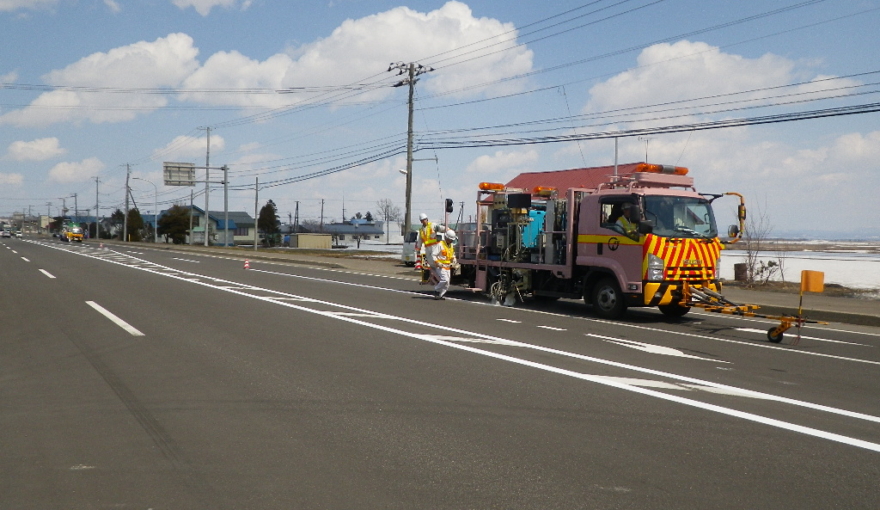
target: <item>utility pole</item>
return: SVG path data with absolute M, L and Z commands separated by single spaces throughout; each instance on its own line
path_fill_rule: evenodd
M 299 201 L 296 201 L 296 205 L 294 221 L 294 233 L 298 233 L 298 228 L 299 208 Z
M 614 176 L 617 177 L 618 175 L 618 137 L 614 137 Z
M 321 199 L 321 207 L 320 226 L 320 230 L 323 234 L 324 214 L 324 199 Z
M 158 189 L 156 185 L 150 181 L 140 178 L 135 177 L 131 179 L 143 181 L 151 184 L 154 188 L 154 220 L 153 224 L 154 244 L 158 242 L 158 232 L 157 234 L 158 226 L 158 204 L 157 206 Z
M 205 218 L 204 233 L 204 245 L 205 247 L 209 246 L 209 241 L 208 237 L 209 229 L 209 196 L 210 192 L 209 187 L 209 171 L 210 163 L 209 165 L 210 155 L 210 137 L 211 127 L 206 127 L 207 137 L 206 166 L 205 167 L 206 171 L 205 186 L 205 207 L 204 214 Z
M 254 219 L 255 217 L 254 240 L 254 251 L 257 252 L 258 238 L 258 226 L 259 221 L 258 210 L 258 202 L 259 190 L 258 177 L 255 177 L 255 206 L 254 208 L 255 212 Z
M 79 224 L 79 218 L 78 213 L 79 215 L 77 193 L 73 193 L 73 197 L 75 201 L 75 208 L 74 206 L 75 214 L 75 220 L 78 227 Z
M 434 70 L 433 68 L 427 67 L 420 64 L 399 62 L 389 64 L 388 72 L 398 69 L 398 76 L 405 74 L 408 76 L 392 86 L 395 87 L 400 87 L 407 84 L 409 88 L 408 95 L 408 114 L 407 147 L 406 186 L 406 194 L 405 215 L 402 235 L 406 236 L 410 229 L 412 214 L 411 206 L 412 184 L 413 120 L 413 111 L 414 85 L 418 81 L 417 76 Z
M 128 234 L 127 229 L 129 210 L 129 198 L 130 190 L 129 186 L 130 178 L 130 166 L 131 165 L 127 164 L 126 184 L 125 189 L 125 209 L 123 231 L 123 242 L 128 242 Z
M 189 237 L 189 245 L 192 246 L 194 245 L 193 227 L 194 219 L 194 197 L 193 192 L 191 189 L 190 206 L 190 214 Z
M 638 139 L 640 141 L 644 141 L 645 143 L 645 163 L 649 162 L 648 161 L 648 146 L 649 140 L 652 138 L 644 136 L 639 136 Z
M 224 198 L 224 246 L 229 246 L 229 231 L 228 196 L 228 167 L 224 164 L 222 168 L 223 172 Z M 233 246 L 234 244 L 234 232 L 233 234 Z
M 99 210 L 99 177 L 97 176 L 95 177 L 96 185 L 96 201 L 95 212 L 96 210 L 95 219 L 96 229 L 95 233 L 95 237 L 100 240 L 100 233 Z

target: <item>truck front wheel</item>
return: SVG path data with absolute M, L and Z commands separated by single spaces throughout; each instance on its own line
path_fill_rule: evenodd
M 603 318 L 610 319 L 616 319 L 621 317 L 625 311 L 625 304 L 622 293 L 615 279 L 609 277 L 605 277 L 597 282 L 592 289 L 592 295 L 591 304 L 595 314 Z

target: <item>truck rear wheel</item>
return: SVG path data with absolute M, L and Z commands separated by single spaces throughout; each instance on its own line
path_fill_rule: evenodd
M 611 319 L 616 319 L 621 317 L 624 313 L 626 308 L 622 293 L 616 280 L 610 277 L 605 277 L 600 280 L 593 286 L 591 303 L 594 313 L 602 318 Z

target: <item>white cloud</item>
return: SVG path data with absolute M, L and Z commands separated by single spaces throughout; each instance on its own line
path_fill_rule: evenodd
M 591 99 L 589 106 L 591 110 L 603 110 L 652 103 L 657 103 L 761 88 L 791 83 L 794 63 L 786 58 L 768 54 L 754 60 L 721 52 L 719 48 L 704 43 L 683 40 L 673 44 L 663 43 L 644 49 L 637 59 L 638 67 L 620 74 L 590 89 Z
M 59 0 L 0 0 L 0 11 L 5 11 L 9 12 L 21 9 L 37 9 L 54 6 Z
M 8 113 L 0 117 L 0 124 L 4 123 L 24 127 L 43 126 L 58 122 L 88 120 L 94 123 L 132 121 L 140 111 L 150 111 L 165 106 L 168 100 L 164 95 L 131 93 L 125 94 L 103 92 L 102 89 L 113 88 L 133 89 L 177 86 L 199 66 L 196 57 L 198 53 L 191 37 L 177 32 L 151 42 L 144 41 L 113 49 L 106 53 L 94 53 L 63 69 L 52 71 L 43 77 L 48 84 L 57 86 L 96 87 L 96 92 L 60 90 L 43 93 L 26 108 Z
M 252 2 L 251 0 L 247 0 L 239 2 L 238 0 L 172 0 L 172 3 L 180 9 L 185 9 L 192 6 L 201 16 L 208 16 L 211 10 L 215 7 L 231 8 L 239 4 L 241 5 L 241 10 L 245 10 L 250 6 Z
M 649 157 L 650 161 L 687 166 L 699 192 L 711 193 L 738 192 L 744 194 L 748 210 L 765 212 L 775 232 L 791 232 L 837 228 L 843 233 L 870 227 L 878 211 L 875 195 L 880 183 L 880 131 L 843 134 L 826 144 L 801 148 L 779 141 L 768 141 L 767 131 L 742 128 L 655 137 L 649 143 Z M 644 144 L 631 139 L 621 142 L 620 163 L 629 163 L 644 160 Z M 717 222 L 722 229 L 734 222 L 734 199 L 722 198 L 716 204 Z M 862 212 L 854 215 L 848 204 L 858 204 Z M 608 151 L 608 158 L 613 157 L 613 151 Z
M 828 143 L 795 139 L 785 142 L 786 133 L 794 133 L 792 124 L 778 127 L 740 128 L 649 136 L 647 150 L 649 161 L 689 167 L 699 190 L 712 193 L 734 191 L 744 193 L 748 206 L 759 206 L 779 229 L 790 232 L 819 225 L 840 225 L 842 230 L 851 231 L 860 225 L 867 226 L 869 214 L 853 218 L 843 203 L 876 204 L 871 190 L 880 189 L 880 133 L 852 133 L 841 136 Z M 638 66 L 592 87 L 586 112 L 602 111 L 788 85 L 804 81 L 812 65 L 771 54 L 752 59 L 727 53 L 702 42 L 681 41 L 673 44 L 661 44 L 645 49 L 638 58 Z M 792 100 L 836 95 L 832 88 L 858 85 L 857 81 L 849 79 L 826 80 L 830 76 L 816 76 L 806 84 L 774 91 L 759 91 L 706 102 L 752 99 L 751 104 L 768 104 L 790 100 L 770 95 L 797 94 Z M 619 162 L 626 163 L 645 160 L 645 140 L 621 139 Z M 613 141 L 603 145 L 591 144 L 583 146 L 605 164 L 610 164 L 613 157 Z M 718 222 L 723 226 L 733 220 L 722 206 Z M 658 121 L 664 124 L 685 122 L 681 118 Z M 647 123 L 629 123 L 628 127 L 642 126 Z M 711 115 L 699 114 L 704 119 Z
M 23 182 L 23 175 L 16 173 L 0 173 L 0 185 L 21 185 Z
M 203 160 L 206 155 L 207 147 L 207 142 L 204 137 L 182 136 L 178 136 L 164 147 L 154 151 L 152 157 L 154 160 L 165 161 L 186 162 Z M 215 134 L 211 136 L 211 154 L 221 151 L 225 149 L 225 139 L 221 136 Z
M 30 142 L 18 141 L 11 143 L 7 150 L 7 157 L 16 161 L 42 161 L 56 157 L 64 154 L 68 151 L 60 147 L 58 138 L 47 138 L 37 139 Z
M 121 8 L 118 3 L 114 0 L 104 0 L 105 5 L 113 12 L 116 13 L 121 12 Z
M 405 7 L 399 7 L 382 13 L 344 22 L 326 38 L 290 50 L 288 54 L 277 54 L 261 62 L 236 52 L 222 52 L 212 55 L 199 70 L 186 80 L 185 86 L 192 89 L 253 87 L 271 89 L 350 84 L 353 77 L 373 76 L 386 70 L 390 62 L 405 61 L 426 55 L 437 55 L 515 30 L 513 25 L 487 18 L 475 18 L 467 5 L 451 0 L 436 11 L 421 13 Z M 492 55 L 459 65 L 451 66 L 457 59 L 437 63 L 438 70 L 421 77 L 425 90 L 434 93 L 442 93 L 526 72 L 532 69 L 532 52 L 524 48 L 516 48 L 514 32 L 503 37 L 507 42 L 491 48 Z M 186 99 L 212 104 L 278 107 L 297 103 L 313 96 L 307 93 L 258 95 L 224 95 L 193 92 L 181 96 Z M 358 96 L 358 100 L 382 98 L 393 93 L 394 89 L 387 87 Z M 517 85 L 493 85 L 493 93 L 498 94 L 513 90 Z M 478 94 L 479 90 L 469 90 L 465 94 Z M 458 60 L 465 60 L 475 55 L 468 55 Z M 496 52 L 505 47 L 508 51 Z
M 503 34 L 504 43 L 491 47 L 491 56 L 452 66 L 457 59 L 437 62 L 438 70 L 421 78 L 425 90 L 432 93 L 448 92 L 529 71 L 532 67 L 532 51 L 516 46 L 514 25 L 487 18 L 475 18 L 467 5 L 451 0 L 436 11 L 422 13 L 403 7 L 355 20 L 346 20 L 326 38 L 259 61 L 235 51 L 217 52 L 200 66 L 197 60 L 198 50 L 190 36 L 178 32 L 151 42 L 143 41 L 90 55 L 64 68 L 50 72 L 43 77 L 46 83 L 62 88 L 41 94 L 27 107 L 0 115 L 0 124 L 11 124 L 20 127 L 39 127 L 61 122 L 113 123 L 133 120 L 140 114 L 167 106 L 168 97 L 160 94 L 139 94 L 136 89 L 168 87 L 192 90 L 179 95 L 177 99 L 215 105 L 257 106 L 274 108 L 296 104 L 313 96 L 306 94 L 275 94 L 275 90 L 285 88 L 350 84 L 353 76 L 373 76 L 384 71 L 390 62 L 412 59 L 426 55 L 437 55 Z M 232 0 L 175 0 L 179 8 L 192 7 L 205 16 L 213 7 L 248 7 L 251 3 Z M 205 93 L 201 89 L 256 88 L 270 90 L 267 94 L 231 94 Z M 376 91 L 358 96 L 358 100 L 379 99 L 395 93 L 392 87 L 384 87 Z M 493 93 L 505 93 L 518 85 L 493 85 Z M 108 89 L 135 89 L 133 93 L 108 93 Z M 69 87 L 95 87 L 93 92 L 65 89 Z M 461 94 L 479 94 L 480 90 L 469 90 Z M 112 10 L 116 0 L 107 0 Z M 472 54 L 457 60 L 468 60 Z
M 12 83 L 18 80 L 18 73 L 14 71 L 13 71 L 3 75 L 0 75 L 0 82 L 5 83 Z
M 49 180 L 61 183 L 82 182 L 95 177 L 105 166 L 98 158 L 91 157 L 80 162 L 63 162 L 56 165 L 49 171 Z
M 492 175 L 494 180 L 496 174 L 510 175 L 514 176 L 520 173 L 534 170 L 531 169 L 534 163 L 538 161 L 538 154 L 536 150 L 532 149 L 527 151 L 514 151 L 510 152 L 500 151 L 496 151 L 494 155 L 484 155 L 479 157 L 466 167 L 466 173 L 476 173 L 480 175 Z
M 274 90 L 282 88 L 283 77 L 293 62 L 287 55 L 277 54 L 262 62 L 251 59 L 236 51 L 215 53 L 195 72 L 185 80 L 184 87 L 188 89 L 221 89 L 262 88 Z M 261 95 L 257 94 L 225 94 L 198 92 L 181 94 L 180 99 L 216 105 L 232 104 L 238 106 L 256 106 L 277 107 L 287 102 L 284 96 L 273 93 Z

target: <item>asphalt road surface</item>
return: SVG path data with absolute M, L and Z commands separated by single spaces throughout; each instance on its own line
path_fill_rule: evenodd
M 631 310 L 624 321 L 597 321 L 582 302 L 564 300 L 542 305 L 494 306 L 481 297 L 454 291 L 446 301 L 431 300 L 427 288 L 407 279 L 257 262 L 245 271 L 240 260 L 140 247 L 113 250 L 52 240 L 2 239 L 0 253 L 0 509 L 71 509 L 514 508 L 561 509 L 880 508 L 880 328 L 835 325 L 804 328 L 799 345 L 769 343 L 764 339 L 769 322 L 693 312 L 676 322 L 652 310 Z

